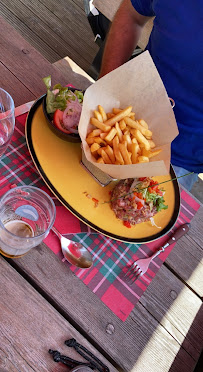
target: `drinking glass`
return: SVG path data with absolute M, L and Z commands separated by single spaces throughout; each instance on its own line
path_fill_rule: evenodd
M 35 187 L 29 186 L 18 186 L 6 192 L 0 200 L 0 253 L 9 258 L 14 258 L 22 256 L 41 243 L 48 234 L 54 223 L 56 214 L 56 208 L 50 196 L 43 191 Z
M 4 89 L 0 88 L 0 157 L 3 155 L 7 148 L 11 139 L 14 130 L 15 122 L 15 111 L 14 102 L 12 98 L 9 93 L 4 90 Z

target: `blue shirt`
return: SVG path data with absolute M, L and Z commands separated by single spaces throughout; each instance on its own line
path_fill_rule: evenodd
M 174 111 L 179 130 L 179 134 L 172 143 L 172 156 L 171 163 L 197 173 L 203 172 L 203 0 L 186 0 L 182 1 L 172 0 L 131 0 L 132 4 L 138 13 L 147 16 L 155 16 L 154 25 L 147 47 L 151 55 L 164 84 L 169 97 L 175 99 L 175 106 Z

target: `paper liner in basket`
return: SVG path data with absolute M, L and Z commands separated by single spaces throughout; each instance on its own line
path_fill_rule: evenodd
M 84 152 L 87 159 L 89 161 L 104 172 L 114 178 L 121 179 L 148 176 L 156 176 L 169 174 L 171 141 L 178 135 L 178 129 L 172 107 L 168 96 L 162 81 L 148 51 L 140 55 L 111 72 L 96 82 L 87 89 L 84 96 L 83 106 L 79 126 L 79 132 L 82 142 Z M 93 112 L 98 109 L 98 105 L 102 105 L 106 112 L 111 112 L 113 107 L 120 108 L 124 108 L 131 105 L 135 114 L 136 119 L 144 119 L 148 124 L 150 129 L 153 133 L 152 137 L 157 147 L 162 149 L 159 155 L 150 159 L 150 162 L 130 165 L 119 165 L 99 164 L 95 161 L 85 140 L 87 134 L 94 128 L 90 123 L 90 118 L 94 116 Z

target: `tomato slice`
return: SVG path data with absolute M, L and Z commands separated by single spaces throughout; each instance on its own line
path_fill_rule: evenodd
M 65 133 L 70 133 L 70 131 L 69 131 L 64 127 L 63 122 L 63 111 L 62 111 L 58 109 L 54 112 L 53 121 L 53 123 L 57 128 Z

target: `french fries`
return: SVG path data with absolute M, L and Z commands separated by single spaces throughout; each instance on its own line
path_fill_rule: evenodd
M 91 121 L 91 124 L 102 130 L 104 132 L 108 132 L 111 128 L 111 126 L 105 124 L 99 121 L 95 118 L 91 118 L 90 123 Z
M 99 150 L 100 149 L 100 145 L 97 143 L 93 143 L 90 148 L 90 151 L 93 153 Z
M 112 164 L 112 163 L 107 153 L 103 148 L 101 151 L 101 156 L 105 164 Z
M 119 143 L 118 147 L 124 160 L 124 164 L 132 164 L 132 162 L 130 158 L 129 153 L 124 143 Z
M 115 156 L 117 163 L 118 164 L 119 164 L 123 165 L 124 163 L 124 161 L 119 149 L 118 144 L 119 146 L 119 139 L 117 135 L 113 140 L 113 148 Z
M 132 106 L 129 106 L 124 109 L 113 108 L 111 112 L 106 113 L 104 109 L 101 105 L 98 105 L 98 110 L 94 110 L 94 117 L 90 118 L 90 123 L 95 127 L 91 132 L 87 134 L 86 141 L 90 148 L 92 155 L 95 159 L 95 162 L 103 164 L 126 165 L 143 163 L 148 162 L 152 158 L 160 153 L 162 149 L 156 149 L 156 145 L 152 139 L 153 134 L 144 119 L 135 120 L 136 114 L 132 110 Z
M 107 116 L 102 106 L 100 105 L 98 105 L 98 109 L 101 115 L 104 122 L 107 120 Z
M 125 119 L 124 119 L 127 125 L 132 128 L 137 129 L 146 137 L 147 137 L 151 138 L 152 134 L 152 132 L 142 125 L 137 121 L 132 120 L 130 117 L 125 117 Z
M 88 134 L 87 138 L 91 138 L 94 137 L 92 138 L 99 136 L 102 132 L 102 130 L 100 129 L 94 129 L 93 131 Z
M 131 158 L 132 164 L 136 164 L 138 161 L 138 155 L 140 151 L 139 145 L 137 143 L 133 143 L 133 141 L 131 147 L 132 156 Z
M 128 107 L 117 114 L 113 117 L 107 120 L 105 124 L 111 126 L 117 122 L 118 122 L 123 119 L 128 115 L 129 115 L 132 110 L 132 106 L 130 106 Z
M 116 128 L 113 127 L 105 137 L 104 137 L 106 141 L 110 141 L 113 140 L 113 139 L 117 133 L 117 132 Z
M 99 113 L 96 109 L 94 112 L 94 115 L 95 117 L 98 121 L 103 122 L 103 118 L 101 114 L 100 115 L 100 111 Z
M 131 134 L 137 139 L 138 143 L 142 144 L 146 150 L 150 150 L 150 145 L 148 141 L 145 136 L 141 133 L 139 129 L 133 129 L 132 131 L 131 129 Z
M 149 158 L 145 156 L 138 156 L 138 163 L 142 163 L 149 162 Z
M 114 164 L 116 160 L 115 157 L 114 152 L 111 146 L 107 145 L 105 149 L 106 152 L 110 159 L 113 164 Z

